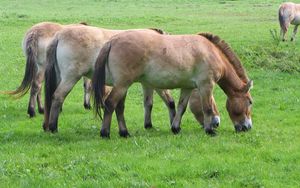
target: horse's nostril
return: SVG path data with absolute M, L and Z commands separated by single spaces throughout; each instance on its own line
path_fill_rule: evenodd
M 219 127 L 220 122 L 220 118 L 217 116 L 216 116 L 212 118 L 212 126 L 215 128 Z
M 241 132 L 242 131 L 242 127 L 240 125 L 236 125 L 234 126 L 236 131 L 237 132 Z
M 242 125 L 242 131 L 247 131 L 248 129 L 248 127 L 244 125 L 243 127 Z

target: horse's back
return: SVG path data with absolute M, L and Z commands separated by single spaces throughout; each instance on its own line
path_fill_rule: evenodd
M 156 88 L 177 88 L 179 87 L 192 88 L 196 87 L 194 81 L 198 79 L 203 79 L 198 77 L 198 72 L 203 72 L 202 77 L 207 77 L 206 73 L 209 72 L 210 66 L 208 62 L 212 59 L 211 54 L 213 53 L 214 47 L 206 38 L 196 35 L 162 35 L 156 32 L 150 31 L 129 31 L 117 35 L 111 42 L 111 50 L 109 62 L 109 67 L 113 67 L 119 70 L 123 70 L 122 74 L 127 75 L 127 77 L 135 76 L 138 77 L 138 81 L 148 84 Z M 120 77 L 117 74 L 112 76 Z M 135 75 L 132 75 L 133 71 Z
M 135 57 L 140 56 L 146 56 L 142 59 L 155 59 L 166 62 L 172 66 L 179 64 L 188 64 L 199 59 L 203 58 L 209 54 L 214 46 L 204 37 L 197 35 L 163 35 L 151 30 L 137 30 L 135 31 L 129 31 L 119 34 L 111 41 L 112 45 L 112 48 L 116 48 L 115 52 L 118 52 L 118 55 L 122 55 L 134 54 Z

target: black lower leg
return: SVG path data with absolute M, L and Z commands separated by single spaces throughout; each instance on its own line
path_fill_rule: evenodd
M 35 115 L 35 109 L 30 106 L 28 106 L 28 108 L 27 112 L 30 118 L 34 117 Z

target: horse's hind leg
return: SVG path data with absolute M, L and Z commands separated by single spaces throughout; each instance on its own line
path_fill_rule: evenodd
M 125 104 L 126 94 L 125 95 L 122 99 L 121 99 L 117 105 L 115 110 L 116 112 L 117 119 L 119 127 L 119 135 L 122 137 L 126 137 L 130 136 L 127 129 L 124 115 Z
M 176 114 L 175 105 L 173 97 L 171 95 L 169 90 L 167 90 L 155 89 L 155 90 L 164 102 L 167 107 L 169 112 L 170 123 L 172 126 L 172 123 Z
M 86 109 L 90 109 L 91 107 L 90 102 L 91 88 L 92 90 L 91 84 L 91 80 L 85 77 L 84 78 L 84 108 Z
M 40 114 L 43 114 L 44 113 L 44 109 L 41 101 L 42 101 L 41 93 L 42 89 L 42 83 L 44 79 L 44 71 L 40 74 L 38 74 L 38 80 L 39 90 L 37 94 L 37 98 L 38 110 Z
M 49 128 L 51 132 L 57 132 L 57 130 L 58 124 L 57 126 L 59 114 L 63 103 L 66 97 L 69 93 L 80 78 L 77 78 L 72 80 L 66 81 L 62 80 L 55 91 L 53 95 L 53 98 L 50 111 L 49 120 Z
M 144 102 L 144 128 L 147 129 L 152 128 L 152 124 L 151 115 L 153 104 L 153 89 L 145 86 L 143 84 L 142 88 L 143 86 Z
M 281 26 L 280 34 L 282 41 L 286 41 L 286 35 L 289 25 L 289 24 L 290 23 L 286 22 L 282 24 L 284 25 Z
M 37 72 L 33 80 L 31 85 L 30 96 L 27 113 L 28 113 L 30 117 L 34 117 L 35 115 L 35 111 L 36 101 L 38 102 L 39 112 L 40 112 L 41 103 L 40 96 L 41 87 L 44 76 L 44 70 L 41 70 Z
M 102 123 L 100 134 L 101 137 L 109 137 L 110 135 L 110 129 L 112 114 L 115 109 L 120 101 L 124 98 L 125 101 L 125 96 L 127 92 L 128 87 L 114 87 L 105 101 L 104 117 Z M 125 137 L 129 135 L 129 134 L 127 130 L 126 127 L 122 127 L 125 129 L 118 131 L 121 132 L 122 130 L 122 135 L 120 135 Z M 124 133 L 126 133 L 127 131 L 127 134 Z
M 291 41 L 294 41 L 297 33 L 298 27 L 300 25 L 295 25 L 291 39 Z
M 179 102 L 177 108 L 177 112 L 172 123 L 171 129 L 174 134 L 178 134 L 179 133 L 181 129 L 180 126 L 182 117 L 186 110 L 187 104 L 188 103 L 191 92 L 191 90 L 189 90 L 181 89 L 180 97 Z

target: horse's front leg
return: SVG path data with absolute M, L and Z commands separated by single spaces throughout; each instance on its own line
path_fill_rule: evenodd
M 144 99 L 144 128 L 147 129 L 152 128 L 152 124 L 151 115 L 153 104 L 153 89 L 142 85 L 143 89 Z
M 171 95 L 169 90 L 167 90 L 155 89 L 155 90 L 159 95 L 164 102 L 167 107 L 169 112 L 170 123 L 172 126 L 172 123 L 176 114 L 175 105 L 173 97 Z
M 298 27 L 300 25 L 295 25 L 291 39 L 291 41 L 294 41 L 297 33 Z
M 116 108 L 119 103 L 123 98 L 125 102 L 125 98 L 127 91 L 128 87 L 117 87 L 117 86 L 112 89 L 112 90 L 105 101 L 104 117 L 103 118 L 102 125 L 100 133 L 100 136 L 104 138 L 109 138 L 110 136 L 110 128 L 111 124 L 112 114 Z M 122 126 L 123 129 L 121 130 L 120 128 L 119 133 L 122 132 L 123 135 L 120 135 L 125 137 L 125 135 L 123 133 L 127 132 L 127 137 L 129 134 L 126 127 L 127 126 Z M 122 121 L 122 120 L 118 118 L 118 121 Z M 124 106 L 123 109 L 124 111 Z
M 214 113 L 214 101 L 212 96 L 213 84 L 211 83 L 205 83 L 207 84 L 203 84 L 199 85 L 198 90 L 199 90 L 200 98 L 202 104 L 202 108 L 204 117 L 204 122 L 203 120 L 204 126 L 204 128 L 206 133 L 211 135 L 215 135 L 215 131 L 214 129 L 218 126 L 219 122 L 219 116 L 216 116 Z
M 91 90 L 92 90 L 91 84 L 91 80 L 85 77 L 84 78 L 84 85 L 83 83 L 84 89 L 84 107 L 85 109 L 89 109 L 91 108 L 90 101 Z
M 194 115 L 194 116 L 199 123 L 204 127 L 204 115 L 202 107 L 202 103 L 200 97 L 198 89 L 193 90 L 193 91 L 189 100 L 189 106 L 191 111 Z M 220 117 L 216 104 L 215 100 L 212 94 L 212 99 L 213 111 L 213 115 L 214 115 L 217 117 L 213 120 L 217 121 L 213 124 L 217 127 L 219 126 L 220 122 Z
M 192 90 L 188 89 L 181 89 L 180 98 L 178 103 L 177 112 L 172 123 L 171 129 L 174 134 L 178 134 L 180 131 L 181 130 L 180 126 L 182 117 L 186 110 L 187 104 L 189 100 L 190 95 Z

